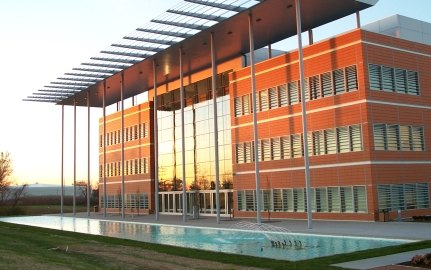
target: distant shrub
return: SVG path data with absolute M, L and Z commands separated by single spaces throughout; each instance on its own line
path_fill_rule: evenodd
M 19 207 L 13 207 L 7 206 L 9 207 L 1 207 L 0 210 L 0 216 L 16 216 L 25 215 L 25 210 Z

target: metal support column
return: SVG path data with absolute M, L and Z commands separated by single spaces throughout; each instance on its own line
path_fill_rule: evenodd
M 65 214 L 64 213 L 64 171 L 64 105 L 62 105 L 62 115 L 61 132 L 62 136 L 61 143 L 61 215 Z
M 156 77 L 157 79 L 156 67 L 156 63 L 154 59 L 153 62 L 153 70 L 154 92 L 154 97 L 153 104 L 154 110 L 153 114 L 154 116 L 153 131 L 154 153 L 154 189 L 155 193 L 154 198 L 154 204 L 155 214 L 156 220 L 159 220 L 159 205 L 158 174 L 158 139 L 157 110 L 158 106 L 157 99 L 157 84 Z
M 90 216 L 90 199 L 91 195 L 90 174 L 90 94 L 88 90 L 87 95 L 87 216 Z
M 309 44 L 310 45 L 314 44 L 314 38 L 313 31 L 311 28 L 309 31 L 308 29 Z
M 219 175 L 219 157 L 218 138 L 218 134 L 217 99 L 217 83 L 216 85 L 217 75 L 216 56 L 215 49 L 214 34 L 212 31 L 210 35 L 211 41 L 211 55 L 212 77 L 212 96 L 213 100 L 214 128 L 214 137 L 215 173 L 216 181 L 215 185 L 216 191 L 216 209 L 217 219 L 216 217 L 217 224 L 220 224 L 220 193 L 219 188 L 220 184 Z
M 297 33 L 298 39 L 298 49 L 300 78 L 301 98 L 302 119 L 303 133 L 303 144 L 304 156 L 305 178 L 306 184 L 307 206 L 307 213 L 308 229 L 312 229 L 312 212 L 311 199 L 310 176 L 309 159 L 307 133 L 308 135 L 306 107 L 305 86 L 304 62 L 303 59 L 302 34 L 301 15 L 300 0 L 295 0 L 296 14 Z
M 125 162 L 124 153 L 124 146 L 125 142 L 124 137 L 124 97 L 124 74 L 122 71 L 121 76 L 120 88 L 121 102 L 121 165 L 122 163 L 121 170 L 121 215 L 124 220 L 125 217 L 125 181 L 124 166 Z
M 249 30 L 250 52 L 250 59 L 251 75 L 252 97 L 253 121 L 254 146 L 254 153 L 255 171 L 256 191 L 257 213 L 257 223 L 261 225 L 261 201 L 260 178 L 259 162 L 258 153 L 258 138 L 257 115 L 257 109 L 256 86 L 255 74 L 254 43 L 252 14 L 249 14 Z
M 107 198 L 106 177 L 106 80 L 104 80 L 103 87 L 103 139 L 102 137 L 103 143 L 103 197 L 104 213 L 104 217 L 108 216 L 107 215 L 107 209 L 106 211 L 107 205 Z
M 186 179 L 185 152 L 185 135 L 184 116 L 185 102 L 185 98 L 183 80 L 183 76 L 182 55 L 182 49 L 180 46 L 179 50 L 180 82 L 180 88 L 181 110 L 181 123 L 182 145 L 182 182 L 183 180 L 182 186 L 183 190 L 182 195 L 182 212 L 183 220 L 185 223 L 186 219 L 187 210 L 186 207 L 187 206 L 186 199 Z
M 75 97 L 73 101 L 74 105 L 74 132 L 73 143 L 74 151 L 73 149 L 74 160 L 73 165 L 74 163 L 73 174 L 73 215 L 76 216 L 76 101 Z
M 357 28 L 360 28 L 361 26 L 360 15 L 360 11 L 356 11 L 356 18 L 357 24 Z
M 272 45 L 270 44 L 268 44 L 268 59 L 271 59 L 272 57 Z

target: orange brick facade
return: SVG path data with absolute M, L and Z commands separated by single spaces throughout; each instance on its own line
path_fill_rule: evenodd
M 361 30 L 354 31 L 311 45 L 304 48 L 304 63 L 309 95 L 307 103 L 308 138 L 310 153 L 311 186 L 313 190 L 313 219 L 358 220 L 379 220 L 379 213 L 384 207 L 385 189 L 390 188 L 388 200 L 390 218 L 431 214 L 429 202 L 431 175 L 431 71 L 431 47 L 413 42 Z M 282 105 L 281 89 L 286 86 L 287 100 L 294 99 L 289 89 L 291 83 L 299 80 L 298 53 L 293 51 L 256 64 L 256 91 L 263 101 L 259 100 L 257 114 L 260 155 L 260 168 L 261 188 L 264 192 L 263 218 L 306 218 L 305 199 L 304 159 L 295 151 L 295 144 L 303 136 L 300 101 Z M 256 217 L 252 192 L 255 188 L 254 162 L 246 154 L 254 148 L 246 148 L 253 140 L 253 121 L 249 97 L 251 90 L 250 67 L 240 68 L 239 59 L 223 65 L 218 71 L 233 70 L 229 75 L 229 84 L 232 154 L 233 198 L 233 209 L 235 217 Z M 124 127 L 135 127 L 142 123 L 147 123 L 147 136 L 125 141 L 125 160 L 148 159 L 148 171 L 125 176 L 125 194 L 138 194 L 144 192 L 148 194 L 148 212 L 154 211 L 154 163 L 152 131 L 153 121 L 152 102 L 135 106 L 124 111 Z M 419 95 L 370 89 L 369 65 L 391 67 L 393 74 L 414 71 L 418 79 Z M 417 150 L 412 141 L 411 150 L 377 150 L 375 131 L 379 125 L 397 129 L 399 148 L 403 149 L 401 132 L 408 127 L 410 141 L 414 140 L 415 128 L 419 130 L 419 139 L 423 149 Z M 121 144 L 107 145 L 106 163 L 121 162 Z M 107 177 L 107 194 L 119 194 L 121 190 L 121 174 Z M 119 130 L 121 126 L 121 111 L 107 117 L 106 134 Z M 408 190 L 398 206 L 394 206 L 394 190 Z M 312 77 L 318 75 L 319 96 L 312 98 Z M 324 78 L 328 79 L 334 92 L 323 97 Z M 103 166 L 103 148 L 101 143 L 99 163 Z M 102 118 L 99 125 L 100 134 L 104 134 Z M 199 79 L 209 76 L 209 72 L 203 71 Z M 328 146 L 331 139 L 335 141 L 333 150 Z M 344 82 L 343 86 L 337 86 L 337 78 Z M 271 99 L 270 92 L 276 93 L 277 99 Z M 265 147 L 269 147 L 269 155 L 265 156 Z M 240 104 L 235 100 L 244 96 Z M 240 105 L 242 113 L 236 115 Z M 416 193 L 413 199 L 407 194 Z M 416 202 L 427 198 L 428 202 Z M 119 211 L 114 208 L 107 208 L 111 211 Z M 411 201 L 419 206 L 410 205 Z

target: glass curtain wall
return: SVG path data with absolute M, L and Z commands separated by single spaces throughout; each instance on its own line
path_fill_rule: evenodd
M 185 140 L 185 154 L 186 186 L 183 185 L 182 172 L 182 154 L 181 113 L 180 90 L 176 89 L 158 96 L 158 131 L 159 153 L 159 189 L 160 193 L 159 200 L 161 212 L 182 213 L 182 191 L 185 187 L 187 191 L 187 212 L 195 214 L 198 210 L 201 213 L 215 214 L 215 183 L 214 140 L 213 105 L 211 87 L 211 77 L 183 87 L 185 91 L 185 102 L 186 106 L 184 112 Z M 231 209 L 232 202 L 224 198 L 231 198 L 232 180 L 232 163 L 230 117 L 230 99 L 228 89 L 229 82 L 227 73 L 217 75 L 217 96 L 220 182 L 221 212 L 227 214 L 227 209 Z

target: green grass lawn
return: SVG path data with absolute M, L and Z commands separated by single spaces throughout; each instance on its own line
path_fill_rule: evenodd
M 219 253 L 147 243 L 129 240 L 97 236 L 4 223 L 0 222 L 0 269 L 128 269 L 247 269 L 253 268 L 278 269 L 338 269 L 330 266 L 331 264 L 349 261 L 431 247 L 431 241 L 412 243 L 402 245 L 314 259 L 296 262 L 283 261 Z

